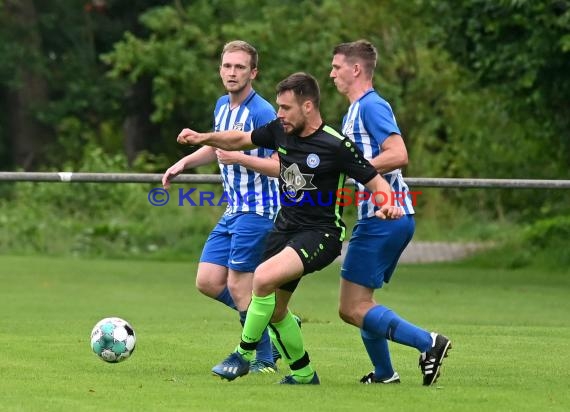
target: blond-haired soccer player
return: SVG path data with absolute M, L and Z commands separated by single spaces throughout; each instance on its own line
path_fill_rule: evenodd
M 170 187 L 170 180 L 186 169 L 218 161 L 225 193 L 228 199 L 228 207 L 204 245 L 197 272 L 196 285 L 200 292 L 239 311 L 242 324 L 251 298 L 252 284 L 252 273 L 259 263 L 265 239 L 272 226 L 279 206 L 276 179 L 267 176 L 278 173 L 278 161 L 272 157 L 274 151 L 262 148 L 237 152 L 216 151 L 213 147 L 203 147 L 174 164 L 163 174 L 162 183 L 165 188 Z M 253 89 L 252 83 L 258 73 L 258 54 L 255 48 L 245 41 L 237 40 L 227 43 L 223 48 L 219 73 L 227 94 L 220 97 L 214 107 L 214 131 L 235 130 L 251 131 L 275 119 L 275 108 Z M 258 348 L 256 359 L 250 364 L 252 372 L 276 372 L 270 339 L 266 331 Z

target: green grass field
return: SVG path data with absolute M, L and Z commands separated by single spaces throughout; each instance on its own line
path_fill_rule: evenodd
M 240 328 L 236 313 L 198 294 L 194 287 L 195 264 L 0 256 L 0 411 L 94 411 L 111 410 L 134 411 L 418 411 L 567 411 L 570 407 L 570 273 L 522 269 L 514 271 L 479 269 L 463 264 L 400 266 L 392 284 L 377 295 L 379 300 L 418 325 L 444 333 L 452 339 L 454 348 L 444 364 L 442 375 L 436 387 L 422 387 L 416 350 L 391 343 L 393 362 L 402 379 L 402 385 L 360 385 L 357 380 L 371 369 L 356 328 L 341 323 L 337 315 L 338 265 L 308 277 L 302 283 L 291 305 L 302 318 L 307 348 L 321 379 L 321 386 L 275 386 L 286 366 L 278 376 L 247 376 L 230 383 L 210 376 L 210 367 L 226 356 L 239 341 Z M 105 364 L 89 350 L 89 331 L 99 319 L 113 315 L 129 319 L 137 332 L 137 349 L 131 358 L 120 364 Z

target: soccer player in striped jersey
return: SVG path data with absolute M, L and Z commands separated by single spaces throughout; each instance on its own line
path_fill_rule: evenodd
M 266 236 L 271 229 L 279 206 L 278 192 L 276 179 L 267 176 L 278 174 L 279 163 L 272 151 L 262 148 L 240 152 L 225 152 L 206 146 L 185 157 L 169 168 L 163 175 L 162 182 L 165 188 L 170 187 L 170 180 L 186 169 L 193 168 L 218 160 L 224 188 L 228 201 L 227 209 L 205 242 L 197 271 L 196 284 L 198 290 L 207 296 L 215 299 L 238 311 L 243 325 L 251 297 L 253 272 L 259 263 Z M 258 53 L 254 47 L 243 41 L 236 40 L 225 44 L 221 55 L 220 76 L 227 93 L 218 99 L 214 113 L 214 131 L 234 130 L 249 131 L 258 128 L 275 119 L 276 115 L 274 108 L 253 89 L 252 82 L 257 75 Z M 276 371 L 271 342 L 266 330 L 256 355 L 250 366 L 252 372 L 272 373 Z
M 341 272 L 339 314 L 344 321 L 359 328 L 363 342 L 374 368 L 372 372 L 362 378 L 361 383 L 398 383 L 400 379 L 391 362 L 387 340 L 414 347 L 421 353 L 419 363 L 423 376 L 423 384 L 427 386 L 434 384 L 440 373 L 441 364 L 451 346 L 450 340 L 442 335 L 422 329 L 400 317 L 390 309 L 376 302 L 373 293 L 390 280 L 401 254 L 412 238 L 415 228 L 414 211 L 408 187 L 402 177 L 400 168 L 407 165 L 408 159 L 406 147 L 389 103 L 381 97 L 373 87 L 373 75 L 377 60 L 377 49 L 365 39 L 354 42 L 339 44 L 333 50 L 331 77 L 338 91 L 350 100 L 350 106 L 343 120 L 343 134 L 349 137 L 362 151 L 366 159 L 382 174 L 391 187 L 393 194 L 392 198 L 403 207 L 406 216 L 398 220 L 381 220 L 374 218 L 375 205 L 363 195 L 358 210 L 358 220 L 349 243 Z M 359 185 L 358 191 L 367 190 Z

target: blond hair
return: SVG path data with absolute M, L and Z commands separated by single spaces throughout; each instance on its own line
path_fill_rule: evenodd
M 250 64 L 252 69 L 257 68 L 258 64 L 258 52 L 253 46 L 248 43 L 244 41 L 239 40 L 235 40 L 227 43 L 224 47 L 222 51 L 221 56 L 223 59 L 223 55 L 228 52 L 242 51 L 250 55 L 251 59 L 251 63 Z

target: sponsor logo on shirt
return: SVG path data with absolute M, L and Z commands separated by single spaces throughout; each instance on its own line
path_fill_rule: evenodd
M 288 167 L 281 170 L 281 178 L 283 179 L 284 183 L 283 191 L 286 197 L 292 201 L 297 202 L 302 201 L 304 193 L 299 193 L 300 190 L 313 190 L 317 189 L 312 182 L 314 175 L 301 173 L 299 167 L 295 162 Z

